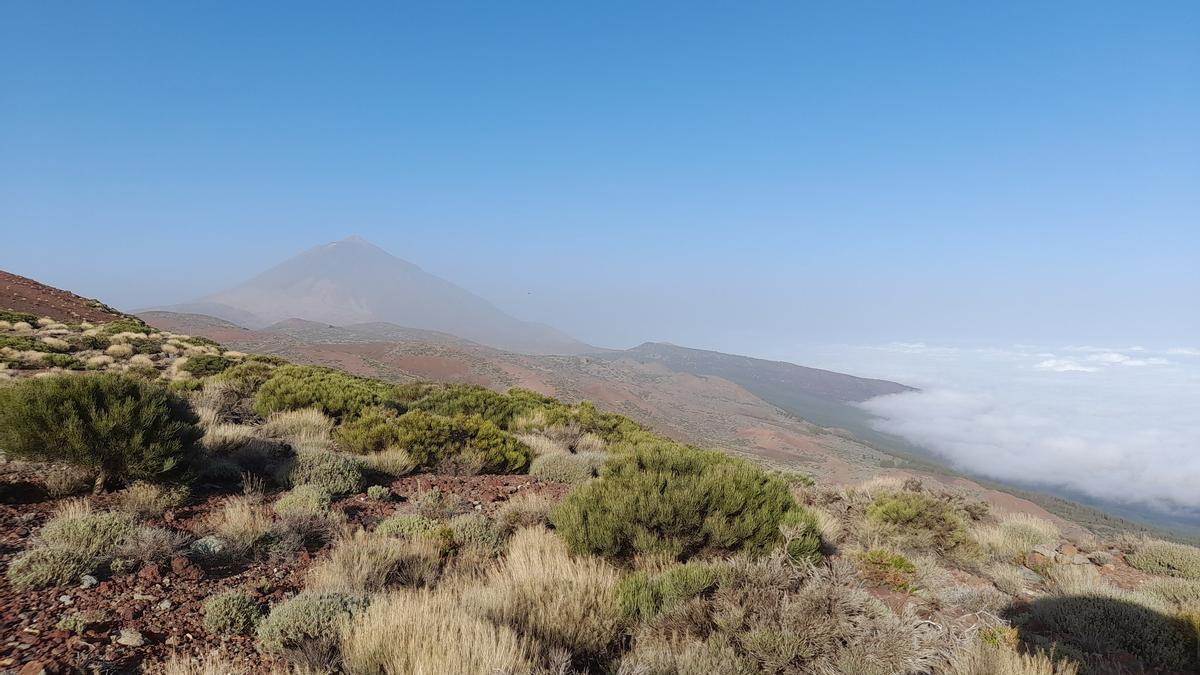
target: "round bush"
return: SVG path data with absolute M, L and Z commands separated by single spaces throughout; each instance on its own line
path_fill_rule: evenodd
M 205 354 L 191 357 L 185 362 L 181 369 L 186 371 L 198 377 L 205 377 L 220 374 L 235 365 L 235 361 L 223 356 Z
M 6 573 L 14 589 L 24 591 L 67 585 L 78 581 L 79 577 L 92 569 L 93 559 L 85 553 L 76 550 L 55 546 L 39 546 L 20 553 L 11 560 Z
M 240 591 L 230 590 L 210 597 L 204 604 L 204 627 L 210 632 L 218 634 L 248 634 L 252 632 L 260 619 L 259 605 L 248 595 Z
M 460 547 L 479 547 L 489 549 L 495 549 L 499 547 L 500 537 L 490 521 L 483 515 L 476 513 L 470 513 L 457 516 L 451 519 L 448 524 L 451 531 L 454 544 Z
M 393 427 L 393 444 L 405 449 L 418 465 L 428 467 L 461 455 L 468 455 L 478 460 L 479 470 L 496 473 L 510 473 L 522 471 L 528 465 L 531 455 L 530 449 L 513 436 L 481 417 L 443 417 L 415 409 L 395 419 Z
M 327 643 L 336 640 L 342 622 L 361 610 L 367 604 L 364 599 L 345 594 L 304 591 L 293 598 L 274 607 L 269 614 L 259 625 L 257 633 L 259 644 L 265 652 L 279 654 L 295 650 L 305 649 L 311 644 Z
M 26 380 L 0 390 L 0 445 L 10 457 L 35 461 L 60 462 L 94 469 L 98 472 L 97 487 L 107 489 L 117 482 L 135 479 L 158 481 L 177 475 L 187 468 L 194 456 L 196 441 L 202 436 L 196 418 L 183 400 L 162 384 L 117 374 L 90 374 L 86 375 L 64 375 Z
M 336 370 L 312 366 L 287 365 L 276 368 L 258 390 L 255 400 L 255 411 L 263 418 L 269 417 L 270 413 L 307 408 L 317 408 L 335 418 L 357 415 L 367 408 L 375 406 L 396 406 L 394 387 L 383 382 L 356 377 Z
M 885 526 L 892 538 L 903 542 L 910 548 L 923 549 L 932 548 L 942 552 L 948 552 L 968 542 L 969 537 L 966 527 L 966 516 L 955 506 L 943 500 L 924 493 L 906 491 L 879 495 L 867 507 L 865 513 L 867 518 Z
M 322 489 L 330 495 L 341 495 L 359 492 L 363 482 L 362 465 L 353 458 L 333 452 L 314 451 L 298 453 L 291 463 L 287 475 L 287 482 L 293 486 L 312 485 Z
M 309 515 L 317 515 L 327 513 L 331 505 L 331 494 L 320 486 L 311 484 L 300 484 L 280 497 L 274 504 L 274 509 L 279 516 L 291 513 Z
M 438 526 L 437 522 L 429 518 L 414 514 L 394 514 L 379 524 L 376 529 L 377 533 L 407 537 L 420 536 L 431 532 Z
M 666 553 L 683 559 L 702 551 L 735 551 L 762 552 L 781 541 L 780 524 L 786 514 L 798 508 L 785 482 L 748 463 L 714 451 L 703 451 L 667 442 L 648 443 L 617 453 L 606 463 L 599 478 L 579 486 L 551 513 L 551 522 L 574 551 L 619 557 L 639 553 Z
M 396 445 L 400 440 L 400 431 L 397 425 L 398 413 L 391 409 L 374 407 L 366 409 L 359 415 L 339 426 L 336 434 L 339 442 L 350 451 L 363 454 L 380 452 Z

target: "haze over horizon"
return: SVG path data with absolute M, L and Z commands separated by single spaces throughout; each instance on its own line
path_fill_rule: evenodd
M 1197 260 L 1200 243 L 1200 9 L 1183 2 L 1134 7 L 1119 3 L 893 6 L 847 11 L 782 3 L 732 10 L 686 5 L 567 7 L 554 3 L 446 8 L 372 6 L 337 13 L 301 3 L 284 15 L 268 8 L 8 3 L 0 11 L 0 58 L 23 66 L 0 71 L 0 228 L 19 233 L 0 253 L 2 267 L 129 308 L 177 302 L 232 285 L 301 250 L 355 233 L 527 320 L 545 322 L 595 345 L 622 347 L 652 339 L 752 353 L 774 353 L 796 341 L 870 343 L 940 341 L 1166 344 L 1200 333 Z
M 228 288 L 304 250 L 356 233 L 390 252 L 482 297 L 521 320 L 545 323 L 592 345 L 622 348 L 653 340 L 790 361 L 920 385 L 926 391 L 873 404 L 886 428 L 932 448 L 955 464 L 1004 476 L 1080 466 L 1074 488 L 1098 495 L 1120 488 L 1171 511 L 1198 507 L 1185 488 L 1200 472 L 1190 458 L 1200 444 L 1193 411 L 1200 402 L 1200 189 L 1200 7 L 1183 1 L 1136 5 L 1117 2 L 895 5 L 849 8 L 779 3 L 724 9 L 686 4 L 367 6 L 338 12 L 299 2 L 284 13 L 263 6 L 82 5 L 13 2 L 0 7 L 0 60 L 22 66 L 0 70 L 0 194 L 0 267 L 128 309 L 182 302 Z M 1158 495 L 1155 484 L 1186 480 Z

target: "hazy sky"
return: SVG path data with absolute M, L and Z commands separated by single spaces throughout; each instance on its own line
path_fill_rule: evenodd
M 389 3 L 63 3 L 38 0 L 0 4 L 0 266 L 128 308 L 185 300 L 221 288 L 308 247 L 354 233 L 496 302 L 519 317 L 546 321 L 596 345 L 627 346 L 650 339 L 785 356 L 793 343 L 970 340 L 1171 345 L 1200 331 L 1200 5 L 1194 2 L 782 3 Z

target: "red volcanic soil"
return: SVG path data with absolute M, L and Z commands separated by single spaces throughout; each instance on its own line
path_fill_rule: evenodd
M 57 503 L 46 498 L 36 476 L 45 474 L 34 465 L 9 466 L 0 475 L 0 496 L 19 494 L 33 503 L 0 504 L 0 673 L 44 672 L 49 675 L 90 672 L 136 672 L 164 661 L 175 651 L 202 657 L 215 649 L 248 672 L 271 672 L 276 663 L 256 651 L 253 636 L 212 635 L 203 626 L 203 605 L 208 596 L 231 589 L 243 590 L 259 603 L 263 612 L 303 589 L 308 568 L 327 554 L 328 547 L 274 560 L 256 560 L 228 568 L 206 567 L 181 555 L 162 565 L 148 565 L 128 573 L 95 574 L 100 583 L 87 589 L 79 585 L 24 592 L 15 590 L 4 573 L 13 557 L 27 548 L 38 529 L 51 517 Z M 558 500 L 570 487 L 522 475 L 452 476 L 415 474 L 392 482 L 393 501 L 374 501 L 359 493 L 336 501 L 333 507 L 343 512 L 350 524 L 370 528 L 396 511 L 408 511 L 407 500 L 420 491 L 436 488 L 457 497 L 458 511 L 494 512 L 502 503 L 519 494 L 536 493 Z M 206 534 L 206 522 L 228 495 L 198 495 L 191 504 L 168 510 L 144 524 L 165 528 L 197 538 Z M 97 611 L 101 620 L 79 635 L 55 627 L 62 618 L 83 611 Z M 143 646 L 127 646 L 116 642 L 122 630 L 135 630 L 146 640 Z M 98 511 L 115 507 L 116 494 L 86 497 Z M 12 491 L 13 483 L 32 489 Z
M 95 300 L 85 298 L 66 291 L 42 284 L 31 279 L 0 270 L 0 309 L 33 314 L 39 317 L 47 317 L 64 322 L 108 322 L 120 319 L 128 319 L 128 316 Z

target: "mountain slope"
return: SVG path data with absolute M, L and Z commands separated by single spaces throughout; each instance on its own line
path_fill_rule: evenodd
M 105 322 L 132 318 L 96 300 L 82 297 L 68 291 L 52 287 L 22 276 L 0 270 L 0 308 L 8 311 L 31 314 L 37 317 L 48 317 L 57 321 L 70 322 L 90 321 L 95 322 Z
M 751 393 L 793 415 L 821 426 L 847 430 L 858 438 L 888 451 L 911 456 L 925 455 L 923 451 L 904 440 L 878 431 L 871 423 L 872 416 L 855 404 L 877 396 L 914 391 L 911 387 L 890 381 L 860 377 L 787 363 L 684 347 L 663 343 L 646 343 L 626 351 L 601 353 L 595 356 L 605 359 L 629 359 L 642 363 L 658 363 L 674 371 L 705 377 L 719 377 L 739 385 Z
M 576 354 L 594 349 L 548 326 L 522 321 L 510 316 L 482 298 L 393 255 L 359 237 L 353 237 L 317 247 L 292 258 L 235 287 L 191 302 L 166 308 L 172 311 L 210 314 L 254 329 L 294 318 L 335 325 L 388 322 L 411 328 L 443 332 L 505 350 L 537 354 Z

